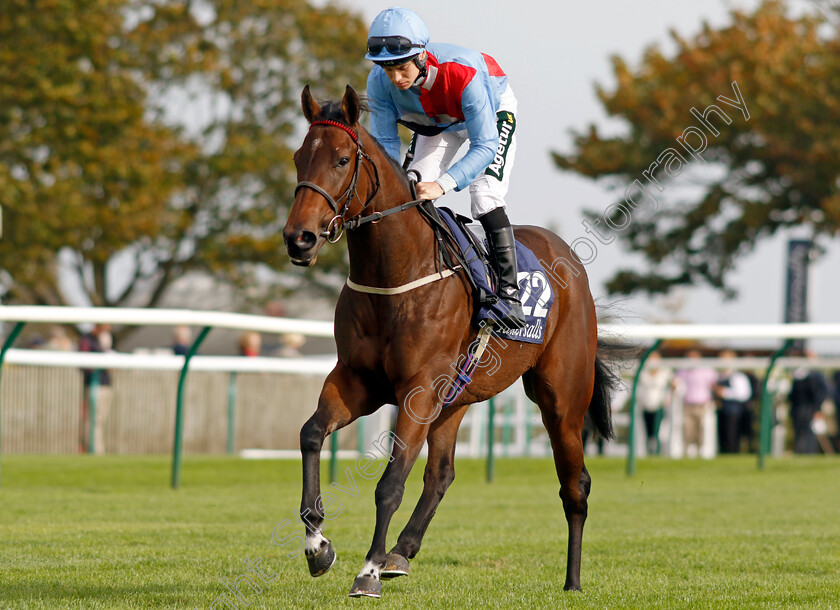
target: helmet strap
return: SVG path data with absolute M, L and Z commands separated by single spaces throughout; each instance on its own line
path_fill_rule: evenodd
M 421 52 L 413 58 L 413 62 L 420 72 L 416 80 L 414 81 L 413 86 L 418 86 L 422 84 L 427 76 L 427 54 Z M 420 58 L 421 56 L 425 57 L 421 60 Z

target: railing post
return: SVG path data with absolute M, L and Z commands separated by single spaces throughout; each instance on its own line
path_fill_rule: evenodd
M 94 369 L 91 373 L 90 381 L 87 394 L 88 402 L 88 416 L 89 420 L 88 433 L 88 446 L 87 453 L 91 455 L 95 454 L 95 441 L 96 417 L 100 385 L 101 369 Z
M 237 390 L 237 374 L 235 370 L 229 373 L 228 395 L 227 416 L 227 429 L 226 452 L 229 456 L 234 453 L 235 429 L 235 406 Z
M 212 327 L 205 327 L 193 343 L 185 357 L 184 364 L 181 371 L 178 386 L 176 404 L 175 435 L 173 446 L 173 459 L 172 466 L 171 485 L 173 489 L 178 489 L 180 484 L 181 457 L 182 451 L 183 429 L 183 397 L 186 377 L 190 361 L 210 331 Z
M 7 337 L 0 351 L 0 374 L 2 373 L 2 369 L 5 358 L 7 352 L 19 335 L 25 325 L 25 322 L 18 322 Z M 2 439 L 2 428 L 0 425 L 0 455 L 2 455 L 2 447 L 1 443 Z M 2 420 L 2 409 L 0 409 L 0 423 Z M 2 390 L 2 386 L 0 384 L 0 391 Z
M 759 440 L 758 449 L 758 469 L 762 471 L 765 467 L 765 455 L 770 452 L 772 421 L 772 400 L 767 390 L 769 379 L 777 360 L 790 348 L 793 343 L 793 339 L 787 339 L 782 346 L 772 357 L 764 376 L 762 384 L 760 422 Z
M 330 448 L 331 453 L 330 464 L 330 482 L 333 483 L 337 481 L 338 475 L 338 430 L 334 430 L 330 436 Z
M 488 402 L 488 450 L 486 468 L 486 479 L 488 483 L 493 483 L 495 475 L 494 452 L 495 428 L 495 398 L 491 398 Z
M 630 397 L 629 409 L 628 448 L 628 456 L 626 468 L 627 475 L 631 476 L 635 474 L 635 443 L 636 399 L 637 387 L 646 361 L 652 353 L 658 349 L 662 342 L 662 339 L 657 339 L 641 358 L 636 372 L 634 376 L 633 384 Z
M 366 449 L 365 434 L 365 417 L 361 417 L 356 420 L 357 426 L 357 451 L 360 456 L 365 453 Z

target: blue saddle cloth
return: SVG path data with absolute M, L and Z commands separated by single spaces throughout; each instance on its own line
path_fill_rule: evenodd
M 532 251 L 516 240 L 518 271 L 517 277 L 520 291 L 520 299 L 526 319 L 526 326 L 522 329 L 505 330 L 501 325 L 497 325 L 494 332 L 502 338 L 530 343 L 541 344 L 544 338 L 546 321 L 555 296 L 549 282 L 545 271 Z M 481 253 L 476 252 L 470 240 L 465 234 L 461 224 L 455 218 L 455 214 L 447 208 L 437 208 L 438 213 L 450 228 L 468 265 L 470 272 L 479 288 L 489 295 L 495 294 L 489 279 L 489 273 Z M 476 313 L 476 321 L 494 322 L 502 319 L 507 315 L 509 307 L 500 297 L 495 302 L 482 304 Z

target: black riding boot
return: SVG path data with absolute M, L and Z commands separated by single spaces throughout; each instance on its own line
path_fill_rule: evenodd
M 478 219 L 485 229 L 491 257 L 496 272 L 499 279 L 498 294 L 509 307 L 509 314 L 500 320 L 505 326 L 511 329 L 519 329 L 525 327 L 525 317 L 519 297 L 520 293 L 517 280 L 517 264 L 514 235 L 504 208 L 496 208 Z

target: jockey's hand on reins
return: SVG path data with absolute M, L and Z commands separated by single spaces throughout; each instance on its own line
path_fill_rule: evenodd
M 435 200 L 443 196 L 445 193 L 440 184 L 436 182 L 420 182 L 415 185 L 415 191 L 418 198 L 429 200 Z

